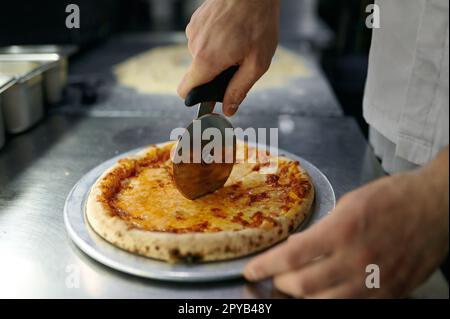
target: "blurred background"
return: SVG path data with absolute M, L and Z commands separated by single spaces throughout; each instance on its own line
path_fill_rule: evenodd
M 203 0 L 81 0 L 75 1 L 53 0 L 42 0 L 38 1 L 3 1 L 0 13 L 0 47 L 15 44 L 76 44 L 79 49 L 77 55 L 81 55 L 118 34 L 134 34 L 145 33 L 149 37 L 161 37 L 161 33 L 182 32 L 189 21 L 191 15 Z M 361 117 L 361 105 L 367 66 L 367 58 L 370 42 L 370 30 L 365 27 L 366 7 L 371 1 L 365 0 L 282 0 L 281 21 L 281 43 L 288 43 L 301 53 L 311 55 L 317 60 L 342 107 L 345 114 L 355 116 L 362 129 L 366 134 L 366 127 Z M 81 11 L 81 29 L 65 29 L 66 6 L 71 3 L 77 4 Z

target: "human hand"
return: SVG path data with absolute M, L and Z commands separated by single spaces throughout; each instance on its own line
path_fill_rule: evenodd
M 404 297 L 427 278 L 438 266 L 448 252 L 449 239 L 448 172 L 448 148 L 444 159 L 441 163 L 417 171 L 382 178 L 345 195 L 338 203 L 332 214 L 306 231 L 291 236 L 286 242 L 251 260 L 245 269 L 244 275 L 248 280 L 255 281 L 270 277 L 274 277 L 274 285 L 284 293 L 297 297 L 330 298 L 375 297 L 375 298 Z M 365 286 L 366 268 L 368 264 L 377 264 L 380 270 L 380 288 L 371 290 Z
M 178 87 L 178 94 L 184 99 L 193 88 L 213 80 L 216 76 L 229 67 L 235 65 L 240 65 L 239 69 L 230 82 L 225 94 L 223 104 L 223 113 L 229 116 L 234 114 L 253 85 L 268 69 L 277 46 L 278 40 L 279 18 L 279 0 L 206 0 L 193 15 L 186 29 L 189 50 L 193 57 L 193 61 Z

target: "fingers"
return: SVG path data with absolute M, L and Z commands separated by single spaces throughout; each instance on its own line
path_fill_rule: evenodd
M 237 111 L 240 105 L 250 90 L 256 82 L 267 70 L 269 66 L 269 63 L 263 64 L 258 64 L 255 60 L 257 59 L 248 59 L 241 64 L 239 69 L 233 77 L 230 82 L 227 89 L 224 97 L 223 106 L 223 113 L 228 116 L 234 115 Z
M 195 58 L 193 62 L 188 69 L 182 80 L 179 85 L 177 90 L 180 97 L 185 99 L 190 91 L 194 88 L 205 83 L 209 82 L 215 78 L 224 68 L 220 65 L 215 65 L 199 58 Z
M 256 281 L 271 277 L 301 267 L 319 257 L 330 253 L 333 248 L 333 243 L 331 233 L 333 228 L 329 218 L 326 218 L 309 229 L 292 236 L 289 240 L 265 253 L 254 258 L 248 263 L 244 270 L 244 276 L 251 281 Z
M 229 83 L 224 97 L 223 106 L 223 111 L 225 115 L 230 116 L 234 115 L 249 91 L 256 82 L 266 71 L 269 66 L 258 66 L 253 62 L 244 62 Z M 217 75 L 228 67 L 223 67 L 223 65 L 216 65 L 196 57 L 178 86 L 178 93 L 181 98 L 185 99 L 188 94 L 193 88 L 213 80 Z
M 307 297 L 318 292 L 329 289 L 344 281 L 347 276 L 348 278 L 348 273 L 343 265 L 343 261 L 341 257 L 337 255 L 331 255 L 333 256 L 323 258 L 298 269 L 278 275 L 274 279 L 274 284 L 277 289 L 286 294 L 296 297 Z

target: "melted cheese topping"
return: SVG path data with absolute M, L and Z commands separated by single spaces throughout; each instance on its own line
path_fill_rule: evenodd
M 244 159 L 236 164 L 225 186 L 213 193 L 194 200 L 187 199 L 176 188 L 173 181 L 171 171 L 170 151 L 174 144 L 170 144 L 160 148 L 156 147 L 151 148 L 143 158 L 121 160 L 118 166 L 105 176 L 100 185 L 102 191 L 98 199 L 111 214 L 129 222 L 131 227 L 152 231 L 180 233 L 193 232 L 204 232 L 235 231 L 250 227 L 271 227 L 277 223 L 276 217 L 297 213 L 290 210 L 293 206 L 298 206 L 311 189 L 310 181 L 299 171 L 298 162 L 284 160 L 280 160 L 276 174 L 263 174 L 259 172 L 262 163 L 247 164 Z

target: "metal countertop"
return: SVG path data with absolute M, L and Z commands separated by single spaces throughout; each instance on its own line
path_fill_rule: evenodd
M 152 33 L 134 33 L 116 36 L 88 51 L 80 54 L 72 59 L 69 66 L 69 82 L 90 82 L 97 97 L 97 101 L 91 105 L 85 105 L 79 101 L 78 91 L 69 88 L 65 102 L 57 107 L 56 111 L 67 114 L 79 114 L 93 116 L 149 116 L 154 117 L 171 116 L 174 112 L 179 113 L 188 112 L 183 103 L 176 94 L 144 94 L 137 92 L 133 89 L 118 85 L 112 70 L 114 66 L 132 57 L 156 47 L 167 45 L 185 43 L 186 39 L 183 33 L 156 34 Z M 298 54 L 311 75 L 294 79 L 282 87 L 277 87 L 261 90 L 252 90 L 245 100 L 239 112 L 241 114 L 251 114 L 255 112 L 267 114 L 279 113 L 308 116 L 342 116 L 343 113 L 336 98 L 324 76 L 315 58 L 311 53 L 304 52 Z M 288 42 L 281 45 L 295 53 L 301 51 L 295 44 Z
M 168 140 L 171 128 L 185 123 L 181 119 L 129 117 L 125 118 L 107 117 L 79 117 L 59 115 L 52 115 L 30 131 L 11 139 L 0 153 L 0 297 L 113 298 L 233 298 L 279 297 L 269 281 L 257 284 L 248 284 L 243 280 L 237 280 L 204 284 L 190 284 L 170 283 L 143 279 L 112 270 L 94 261 L 82 253 L 69 239 L 63 223 L 63 207 L 67 194 L 75 183 L 89 170 L 105 160 L 122 152 L 141 146 Z M 382 171 L 353 119 L 286 116 L 250 115 L 242 114 L 232 119 L 234 127 L 280 127 L 280 147 L 303 157 L 313 163 L 327 175 L 335 189 L 337 197 L 363 183 L 381 175 Z M 422 295 L 429 297 L 448 292 L 448 287 L 438 280 Z M 74 276 L 79 276 L 79 287 L 72 287 Z

